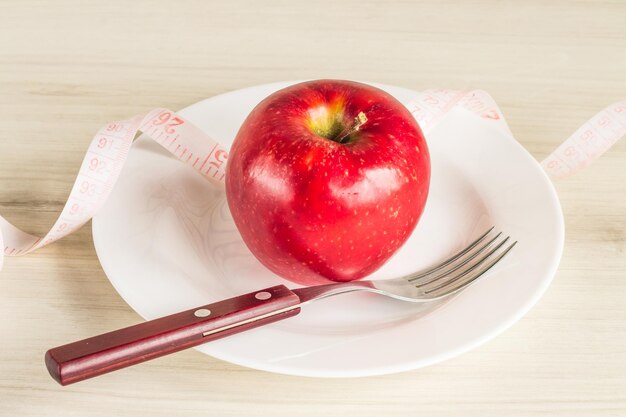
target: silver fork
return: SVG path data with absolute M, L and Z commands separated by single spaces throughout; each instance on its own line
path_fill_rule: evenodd
M 292 290 L 301 300 L 301 305 L 332 296 L 357 291 L 367 291 L 405 301 L 420 303 L 435 301 L 447 297 L 464 289 L 476 281 L 501 260 L 516 245 L 517 241 L 507 244 L 510 240 L 510 236 L 503 236 L 502 232 L 495 233 L 492 227 L 463 249 L 442 262 L 426 270 L 401 277 L 387 280 L 366 280 L 301 288 Z
M 514 247 L 517 242 L 509 243 L 510 237 L 494 232 L 493 226 L 464 249 L 437 265 L 424 271 L 389 280 L 356 281 L 315 286 L 290 290 L 283 285 L 279 285 L 181 312 L 51 349 L 45 354 L 45 363 L 52 377 L 63 385 L 69 384 L 240 332 L 293 316 L 300 312 L 301 307 L 320 299 L 355 291 L 367 291 L 406 301 L 424 303 L 443 299 L 466 288 L 482 276 L 495 265 Z

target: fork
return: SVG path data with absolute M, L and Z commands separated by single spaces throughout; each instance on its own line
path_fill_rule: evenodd
M 46 352 L 45 362 L 50 375 L 62 385 L 70 384 L 237 333 L 297 315 L 301 307 L 318 300 L 341 294 L 358 291 L 366 291 L 413 303 L 425 303 L 440 300 L 462 291 L 480 278 L 512 250 L 517 242 L 509 243 L 510 237 L 494 231 L 492 227 L 466 247 L 442 262 L 426 270 L 401 277 L 387 280 L 367 280 L 328 284 L 301 288 L 291 290 L 283 285 L 279 285 L 210 304 L 54 348 Z

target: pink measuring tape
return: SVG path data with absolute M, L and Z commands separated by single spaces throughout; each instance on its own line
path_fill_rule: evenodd
M 174 112 L 163 108 L 157 108 L 144 115 L 139 115 L 127 120 L 109 123 L 98 131 L 89 146 L 67 201 L 59 217 L 49 232 L 42 238 L 23 232 L 0 216 L 0 271 L 5 257 L 25 255 L 75 231 L 93 217 L 108 198 L 118 178 L 137 133 L 143 132 L 184 162 L 212 181 L 223 184 L 228 153 L 218 142 Z M 608 107 L 597 114 L 581 127 L 541 163 L 545 171 L 554 179 L 564 178 L 587 166 L 626 134 L 626 100 Z M 463 108 L 492 123 L 507 132 L 511 133 L 502 113 L 492 97 L 483 91 L 477 90 L 468 92 L 448 90 L 427 90 L 418 95 L 408 106 L 424 131 L 428 132 L 452 109 L 458 107 Z

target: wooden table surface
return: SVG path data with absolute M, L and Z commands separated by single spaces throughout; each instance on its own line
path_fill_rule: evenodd
M 96 2 L 23 0 L 2 2 L 0 41 L 0 213 L 31 233 L 44 233 L 62 208 L 90 137 L 104 123 L 162 106 L 176 109 L 229 90 L 280 80 L 330 77 L 382 82 L 419 90 L 427 88 L 483 89 L 491 93 L 501 106 L 517 139 L 537 158 L 543 158 L 585 120 L 606 105 L 626 98 L 626 2 L 612 1 L 439 2 L 327 1 L 303 2 L 116 1 Z M 247 369 L 188 351 L 62 389 L 47 375 L 42 354 L 50 347 L 137 322 L 140 318 L 118 296 L 99 265 L 88 227 L 27 257 L 8 258 L 0 279 L 0 416 L 289 416 L 408 416 L 412 415 L 515 416 L 626 416 L 626 142 L 621 142 L 583 173 L 557 183 L 566 222 L 566 249 L 555 281 L 535 308 L 504 334 L 465 355 L 424 369 L 394 375 L 346 380 L 325 380 L 277 375 Z

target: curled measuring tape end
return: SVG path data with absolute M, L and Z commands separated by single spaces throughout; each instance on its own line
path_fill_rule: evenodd
M 554 179 L 563 179 L 580 171 L 589 165 L 596 159 L 611 148 L 618 140 L 626 134 L 626 100 L 609 106 L 594 116 L 577 130 L 541 163 L 545 171 Z
M 0 240 L 2 244 L 0 254 L 0 270 L 2 266 L 4 256 L 19 256 L 24 255 L 55 241 L 75 231 L 93 217 L 108 198 L 121 172 L 131 146 L 138 132 L 143 132 L 169 151 L 175 156 L 210 180 L 219 184 L 223 183 L 228 152 L 201 130 L 170 110 L 159 107 L 144 115 L 139 115 L 126 120 L 109 123 L 98 131 L 89 146 L 72 189 L 63 210 L 49 232 L 44 237 L 37 237 L 22 231 L 0 216 Z
M 608 150 L 622 137 L 626 134 L 626 100 L 609 106 L 594 116 L 566 140 L 545 159 L 541 163 L 543 168 L 553 180 L 562 179 L 579 172 Z M 452 109 L 456 107 L 464 108 L 482 119 L 489 121 L 506 132 L 512 134 L 502 112 L 494 100 L 487 92 L 480 90 L 465 91 L 443 90 L 426 90 L 407 106 L 425 132 L 431 130 Z

